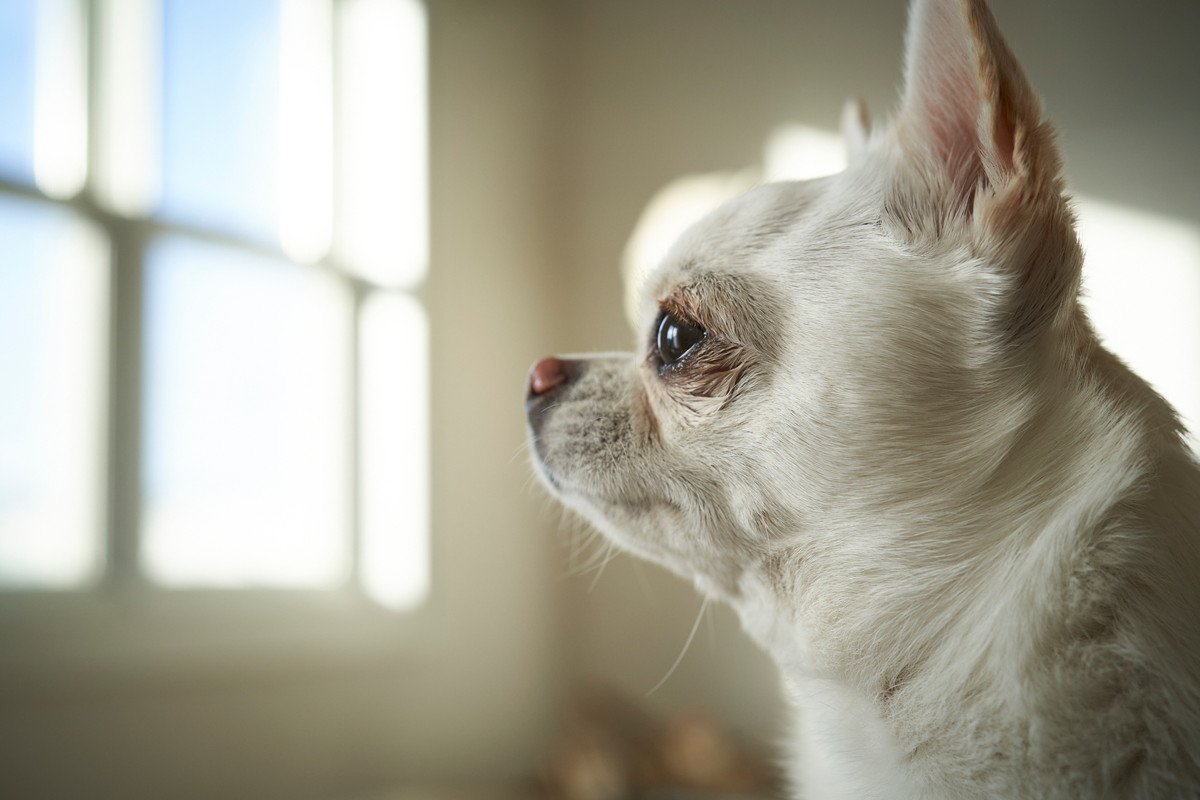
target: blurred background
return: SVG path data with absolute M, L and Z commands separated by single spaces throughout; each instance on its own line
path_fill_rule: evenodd
M 629 348 L 621 273 L 641 274 L 680 227 L 751 181 L 836 172 L 843 157 L 834 128 L 844 99 L 859 94 L 880 118 L 893 109 L 900 76 L 905 3 L 900 0 L 0 0 L 0 796 L 7 798 L 481 798 L 771 795 L 768 756 L 785 725 L 775 673 L 723 607 L 707 610 L 688 584 L 606 549 L 560 512 L 529 477 L 522 406 L 527 365 L 548 353 Z M 1090 303 L 1106 340 L 1195 421 L 1200 416 L 1200 6 L 1192 1 L 993 0 L 996 16 L 1059 127 L 1069 180 L 1078 197 Z

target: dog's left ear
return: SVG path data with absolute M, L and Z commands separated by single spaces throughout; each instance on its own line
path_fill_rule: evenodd
M 979 191 L 993 196 L 1021 186 L 1020 195 L 1047 189 L 1057 193 L 1059 162 L 1049 127 L 1043 122 L 1041 104 L 999 32 L 995 21 L 983 0 L 913 0 L 906 42 L 905 86 L 901 112 L 897 120 L 897 134 L 905 152 L 925 169 L 942 170 L 938 184 L 948 179 L 956 207 L 944 210 L 971 218 Z
M 857 97 L 850 97 L 844 105 L 841 116 L 840 125 L 844 144 L 846 148 L 848 163 L 853 164 L 860 161 L 868 151 L 871 131 L 870 119 L 865 103 Z

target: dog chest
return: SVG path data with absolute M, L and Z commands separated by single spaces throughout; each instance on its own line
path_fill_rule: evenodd
M 798 797 L 808 800 L 861 800 L 865 798 L 916 798 L 922 795 L 902 768 L 902 751 L 871 703 L 835 681 L 817 678 L 787 679 L 786 686 L 795 711 L 791 752 L 786 762 L 792 779 L 799 790 Z

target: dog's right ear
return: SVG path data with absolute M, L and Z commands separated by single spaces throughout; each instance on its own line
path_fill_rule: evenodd
M 1011 339 L 1022 339 L 1056 316 L 1077 293 L 1081 259 L 1070 212 L 1062 194 L 1059 158 L 1049 124 L 1043 119 L 1041 105 L 1008 47 L 983 0 L 913 0 L 906 43 L 905 90 L 894 133 L 900 152 L 886 202 L 890 217 L 909 237 L 946 239 L 965 246 L 1012 288 L 1001 316 Z
M 952 216 L 969 219 L 976 211 L 976 201 L 1000 195 L 1010 195 L 1004 204 L 1032 202 L 1043 188 L 1057 193 L 1059 161 L 1048 125 L 1043 122 L 1041 106 L 983 0 L 913 0 L 906 41 L 905 85 L 901 111 L 896 123 L 897 136 L 910 162 L 922 171 L 937 171 L 938 192 L 953 205 L 942 210 Z

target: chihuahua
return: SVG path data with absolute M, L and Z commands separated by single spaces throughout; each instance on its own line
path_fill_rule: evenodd
M 1200 471 L 1174 409 L 1100 344 L 1080 303 L 1081 254 L 1052 128 L 983 0 L 914 0 L 910 13 L 901 108 L 890 126 L 872 129 L 856 104 L 843 117 L 850 166 L 831 178 L 759 186 L 706 216 L 683 235 L 641 289 L 641 340 L 634 354 L 542 359 L 531 369 L 526 408 L 536 470 L 554 495 L 620 547 L 692 579 L 702 594 L 731 604 L 750 635 L 776 660 L 795 713 L 784 756 L 796 798 L 1200 798 Z

